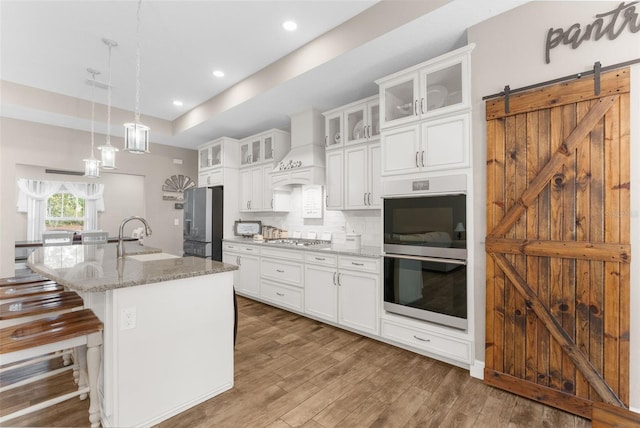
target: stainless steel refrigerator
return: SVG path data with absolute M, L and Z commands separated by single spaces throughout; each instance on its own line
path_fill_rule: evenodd
M 223 186 L 218 186 L 209 188 L 194 188 L 184 191 L 184 208 L 183 237 L 184 241 L 183 248 L 185 256 L 195 256 L 222 261 L 223 206 Z

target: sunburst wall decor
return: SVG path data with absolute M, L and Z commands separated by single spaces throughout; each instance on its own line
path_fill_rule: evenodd
M 162 187 L 163 193 L 163 200 L 176 201 L 183 201 L 184 199 L 183 192 L 188 189 L 196 187 L 196 183 L 189 177 L 184 175 L 174 175 L 167 179 Z

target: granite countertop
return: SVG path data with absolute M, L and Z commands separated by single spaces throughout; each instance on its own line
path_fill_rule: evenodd
M 134 286 L 237 270 L 237 266 L 195 257 L 178 257 L 155 260 L 141 261 L 127 256 L 161 253 L 159 249 L 139 245 L 137 242 L 125 242 L 125 257 L 119 260 L 116 255 L 116 244 L 81 245 L 54 246 L 38 248 L 29 257 L 27 265 L 35 272 L 47 277 L 72 290 L 82 292 L 101 292 L 114 289 Z
M 342 255 L 365 257 L 374 258 L 378 258 L 382 256 L 382 252 L 380 248 L 375 246 L 362 246 L 359 250 L 347 249 L 343 246 L 337 243 L 327 245 L 301 246 L 273 243 L 266 243 L 266 241 L 255 241 L 250 238 L 236 237 L 232 238 L 226 238 L 222 241 L 232 243 L 262 246 L 266 248 L 279 248 L 296 250 L 320 252 L 327 252 Z

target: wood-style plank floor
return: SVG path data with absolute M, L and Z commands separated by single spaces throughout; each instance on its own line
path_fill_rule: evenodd
M 492 427 L 590 427 L 589 421 L 485 385 L 462 369 L 247 299 L 239 297 L 239 326 L 235 357 L 235 385 L 233 389 L 159 424 L 158 428 L 251 427 L 285 428 L 292 427 Z M 88 422 L 88 402 L 72 399 L 60 405 L 11 421 L 9 426 L 86 426 Z M 0 395 L 2 414 L 29 401 L 43 400 L 51 391 L 74 387 L 68 373 L 33 386 Z

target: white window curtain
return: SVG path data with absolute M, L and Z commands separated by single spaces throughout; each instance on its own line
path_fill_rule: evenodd
M 104 212 L 104 201 L 103 197 L 104 185 L 99 183 L 60 182 L 40 180 L 21 179 L 17 179 L 18 191 L 17 212 L 27 212 L 27 240 L 41 240 L 45 225 L 45 220 L 47 200 L 51 195 L 63 191 L 68 191 L 76 197 L 85 199 L 85 206 L 84 229 L 89 230 L 98 230 L 97 212 Z

